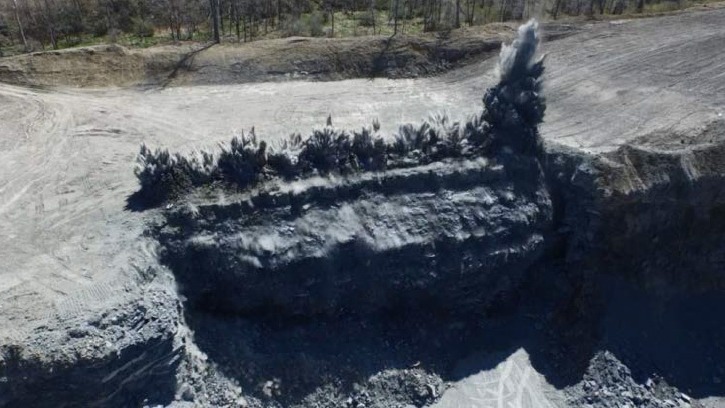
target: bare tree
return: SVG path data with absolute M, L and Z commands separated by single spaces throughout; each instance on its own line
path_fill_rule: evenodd
M 455 7 L 455 28 L 460 28 L 460 12 L 461 14 L 460 5 L 460 0 L 456 0 Z
M 210 0 L 211 4 L 210 3 L 210 8 L 211 12 L 210 13 L 212 21 L 213 35 L 213 41 L 218 44 L 220 41 L 219 24 L 220 18 L 220 14 L 219 10 L 220 6 L 219 4 L 220 0 Z
M 17 0 L 13 0 L 13 7 L 14 13 L 19 29 L 20 34 L 23 42 L 24 50 L 28 51 L 28 44 L 20 17 L 18 9 Z

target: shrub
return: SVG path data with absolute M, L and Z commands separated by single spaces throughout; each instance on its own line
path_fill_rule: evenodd
M 0 37 L 10 37 L 11 35 L 9 26 L 3 17 L 4 16 L 0 16 Z
M 182 172 L 188 176 L 192 186 L 199 186 L 211 183 L 216 172 L 216 163 L 212 153 L 205 151 L 200 151 L 187 158 L 177 154 L 176 157 L 176 164 L 180 167 Z
M 374 137 L 374 132 L 367 128 L 362 128 L 362 131 L 353 133 L 353 139 L 351 149 L 359 167 L 363 170 L 368 171 L 377 171 L 384 170 L 387 166 L 386 153 L 387 155 L 387 146 L 381 137 Z M 379 129 L 379 125 L 373 127 Z
M 267 159 L 267 162 L 270 168 L 278 175 L 286 180 L 293 180 L 301 174 L 297 165 L 297 157 L 285 151 L 271 152 Z
M 107 24 L 105 19 L 101 18 L 92 18 L 91 21 L 91 32 L 94 37 L 102 37 L 107 35 L 109 31 L 109 28 Z
M 308 25 L 309 35 L 312 37 L 320 37 L 324 35 L 324 31 L 323 27 L 324 23 L 324 16 L 318 12 L 313 12 L 309 17 L 307 27 Z
M 430 125 L 428 141 L 432 146 L 428 153 L 433 161 L 448 157 L 459 157 L 465 153 L 468 147 L 468 143 L 465 137 L 465 133 L 458 122 L 451 122 L 447 115 L 435 115 L 430 118 L 431 125 Z
M 113 29 L 109 29 L 107 33 L 108 35 L 108 41 L 113 44 L 117 43 L 122 34 L 123 33 L 119 30 L 114 28 Z
M 482 115 L 476 115 L 469 119 L 464 126 L 462 131 L 464 138 L 470 146 L 479 150 L 486 151 L 492 140 L 491 135 L 491 127 L 489 123 L 483 120 Z
M 243 135 L 233 137 L 228 148 L 222 147 L 217 164 L 222 179 L 231 183 L 236 184 L 239 188 L 244 188 L 256 182 L 259 178 L 266 163 L 266 143 L 263 141 L 258 143 L 253 128 L 249 137 Z
M 306 140 L 298 133 L 268 150 L 265 141 L 258 142 L 253 128 L 248 135 L 234 136 L 228 145 L 223 145 L 217 159 L 209 152 L 202 151 L 192 156 L 172 155 L 165 150 L 152 151 L 143 144 L 139 157 L 140 166 L 137 172 L 143 194 L 150 203 L 157 203 L 178 196 L 181 192 L 219 180 L 242 189 L 250 187 L 265 179 L 279 177 L 289 181 L 312 173 L 327 175 L 332 173 L 345 174 L 360 171 L 381 171 L 391 168 L 409 167 L 445 159 L 495 153 L 502 143 L 524 152 L 532 151 L 529 142 L 538 140 L 537 128 L 528 126 L 528 120 L 536 121 L 538 117 L 533 114 L 525 121 L 514 107 L 515 103 L 500 98 L 500 91 L 489 91 L 484 99 L 487 105 L 485 113 L 473 117 L 463 124 L 453 122 L 445 115 L 434 115 L 418 126 L 408 124 L 401 126 L 392 143 L 386 143 L 378 134 L 381 125 L 375 120 L 371 128 L 365 127 L 350 134 L 335 129 L 329 116 L 325 127 L 315 130 Z M 519 116 L 510 124 L 512 114 Z M 527 105 L 537 101 L 525 100 Z M 517 146 L 522 141 L 525 145 Z
M 303 27 L 301 22 L 299 18 L 291 15 L 288 15 L 283 19 L 281 23 L 283 36 L 287 37 L 294 36 L 299 36 L 303 34 Z
M 407 124 L 400 127 L 393 144 L 393 152 L 399 156 L 404 157 L 412 154 L 417 157 L 428 154 L 432 151 L 433 147 L 439 140 L 438 132 L 432 128 L 430 123 L 424 121 L 419 127 L 415 127 L 411 124 Z
M 368 11 L 365 11 L 358 15 L 357 20 L 359 25 L 363 27 L 372 27 L 375 25 L 375 21 L 374 17 L 372 13 Z
M 380 131 L 380 127 L 381 127 L 379 122 L 378 119 L 374 119 L 372 124 L 374 133 L 378 133 Z
M 141 185 L 141 198 L 149 204 L 157 204 L 177 196 L 192 187 L 192 177 L 189 172 L 192 167 L 184 157 L 178 154 L 172 155 L 166 150 L 157 149 L 153 151 L 142 143 L 137 159 L 137 166 L 135 170 L 135 174 Z
M 133 20 L 133 30 L 135 35 L 141 38 L 149 38 L 153 37 L 155 33 L 154 26 L 150 21 L 143 20 L 138 18 Z
M 303 172 L 310 172 L 316 170 L 321 174 L 325 175 L 335 170 L 340 170 L 348 162 L 348 158 L 351 150 L 351 146 L 348 135 L 344 132 L 340 133 L 331 127 L 331 125 L 319 130 L 314 130 L 310 138 L 304 142 L 304 146 L 299 156 L 299 161 Z
M 458 158 L 462 156 L 467 152 L 468 146 L 468 142 L 464 136 L 463 132 L 460 128 L 459 124 L 455 123 L 453 127 L 447 130 L 446 136 L 439 144 L 437 148 L 437 153 L 441 158 L 446 157 Z
M 1 32 L 0 34 L 0 49 L 10 47 L 14 44 L 13 43 L 9 37 L 4 35 Z
M 416 149 L 420 143 L 421 137 L 420 133 L 414 128 L 412 124 L 405 124 L 407 125 L 400 126 L 398 132 L 395 136 L 395 140 L 392 147 L 393 153 L 399 156 L 404 157 L 410 152 Z
M 271 170 L 286 180 L 290 180 L 298 177 L 301 173 L 298 157 L 303 146 L 302 137 L 297 133 L 290 136 L 288 140 L 283 141 L 281 145 L 272 149 L 267 158 L 267 163 Z
M 533 61 L 538 41 L 536 24 L 532 22 L 519 29 L 519 40 L 501 50 L 500 83 L 486 91 L 483 98 L 484 110 L 464 123 L 452 122 L 446 115 L 434 115 L 417 127 L 409 124 L 400 127 L 392 143 L 386 143 L 378 134 L 381 125 L 375 120 L 372 126 L 351 134 L 333 129 L 331 117 L 327 118 L 327 126 L 314 131 L 306 140 L 297 133 L 269 151 L 265 142 L 258 142 L 253 128 L 249 136 L 235 136 L 227 146 L 222 145 L 218 159 L 206 152 L 187 157 L 162 150 L 152 151 L 142 144 L 136 174 L 141 184 L 140 194 L 154 204 L 176 196 L 192 187 L 204 185 L 220 179 L 239 188 L 246 188 L 266 178 L 280 177 L 289 180 L 313 173 L 325 175 L 335 172 L 345 174 L 356 171 L 379 171 L 394 168 L 409 167 L 449 158 L 483 155 L 497 156 L 502 150 L 522 155 L 541 155 L 541 141 L 538 131 L 545 109 L 545 99 L 540 96 L 543 59 Z

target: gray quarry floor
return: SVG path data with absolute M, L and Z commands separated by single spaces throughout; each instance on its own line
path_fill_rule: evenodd
M 415 122 L 434 112 L 447 112 L 456 119 L 480 111 L 482 91 L 495 80 L 493 58 L 434 78 L 399 80 L 349 80 L 337 82 L 291 82 L 142 90 L 114 89 L 84 90 L 36 90 L 0 85 L 0 265 L 0 344 L 30 343 L 29 336 L 42 349 L 42 333 L 65 330 L 89 316 L 111 308 L 121 308 L 138 297 L 138 271 L 154 261 L 154 245 L 141 236 L 146 215 L 123 210 L 128 196 L 135 191 L 134 160 L 140 142 L 180 150 L 211 146 L 252 125 L 264 140 L 285 137 L 292 128 L 304 134 L 331 114 L 337 127 L 361 127 L 377 117 L 388 135 L 402 122 Z M 705 12 L 692 12 L 661 18 L 596 23 L 585 27 L 581 33 L 542 45 L 548 56 L 546 78 L 547 113 L 543 133 L 545 139 L 595 152 L 608 150 L 654 130 L 672 132 L 674 139 L 725 114 L 725 7 Z M 542 406 L 543 397 L 556 407 L 555 392 L 530 365 L 522 349 L 493 370 L 466 378 L 443 395 L 439 407 L 466 406 Z

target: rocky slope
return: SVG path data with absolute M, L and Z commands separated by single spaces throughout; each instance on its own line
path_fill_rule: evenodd
M 266 313 L 278 315 L 334 315 L 345 312 L 370 313 L 379 309 L 424 308 L 441 311 L 457 308 L 456 302 L 474 305 L 488 302 L 497 291 L 505 291 L 541 253 L 544 231 L 550 224 L 551 206 L 543 184 L 543 176 L 535 160 L 519 171 L 527 176 L 516 177 L 508 167 L 482 159 L 460 162 L 440 163 L 333 181 L 323 179 L 292 183 L 273 190 L 227 198 L 224 204 L 203 202 L 183 207 L 170 214 L 159 235 L 167 251 L 162 257 L 175 273 L 185 296 L 193 307 L 243 315 Z
M 154 282 L 144 283 L 140 296 L 117 308 L 100 313 L 93 320 L 73 322 L 68 332 L 48 331 L 43 326 L 36 329 L 34 343 L 0 347 L 0 406 L 7 407 L 29 406 L 38 407 L 111 406 L 140 406 L 146 403 L 168 402 L 176 393 L 176 370 L 185 352 L 180 337 L 180 305 L 171 280 L 159 276 Z

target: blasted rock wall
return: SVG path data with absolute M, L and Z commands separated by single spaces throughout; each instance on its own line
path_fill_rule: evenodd
M 677 290 L 720 290 L 725 288 L 725 275 L 721 272 L 725 259 L 725 182 L 725 123 L 717 121 L 693 133 L 693 144 L 686 145 L 683 138 L 670 134 L 645 135 L 640 140 L 603 155 L 592 155 L 552 145 L 548 146 L 544 164 L 555 210 L 556 233 L 550 237 L 550 244 L 561 246 L 566 261 L 593 276 L 613 274 L 624 276 L 646 288 L 668 291 Z
M 598 251 L 600 262 L 616 266 L 652 289 L 671 290 L 725 290 L 725 182 L 725 143 L 719 143 L 681 151 L 656 151 L 635 147 L 623 147 L 613 154 L 614 165 L 606 172 L 614 190 L 604 200 L 602 217 L 615 221 L 604 224 L 601 234 L 604 246 Z
M 428 308 L 439 311 L 484 306 L 500 292 L 512 289 L 527 267 L 541 255 L 544 234 L 551 224 L 551 204 L 545 188 L 543 174 L 536 159 L 511 157 L 497 161 L 484 159 L 442 162 L 411 168 L 334 180 L 317 179 L 278 184 L 265 190 L 228 198 L 224 204 L 207 200 L 173 210 L 167 215 L 168 223 L 158 231 L 164 250 L 163 259 L 174 271 L 183 294 L 195 308 L 245 315 L 272 313 L 279 315 L 334 315 L 347 312 L 368 313 L 385 309 Z

